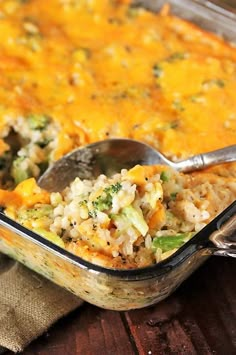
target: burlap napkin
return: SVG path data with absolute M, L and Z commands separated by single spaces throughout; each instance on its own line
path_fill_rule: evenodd
M 34 339 L 46 331 L 54 322 L 82 304 L 82 300 L 74 296 L 63 289 L 53 284 L 47 280 L 16 262 L 1 254 L 0 255 L 0 354 L 5 348 L 16 352 L 20 352 Z

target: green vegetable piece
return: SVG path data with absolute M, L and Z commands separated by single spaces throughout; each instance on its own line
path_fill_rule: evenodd
M 132 226 L 132 225 L 131 221 L 123 214 L 121 213 L 119 214 L 111 214 L 110 213 L 109 218 L 114 221 L 114 225 L 115 224 L 117 228 L 116 233 L 115 232 L 116 237 L 119 237 L 121 233 L 125 233 L 126 229 Z
M 28 116 L 28 121 L 29 125 L 32 130 L 44 130 L 47 126 L 50 121 L 50 118 L 48 116 L 44 115 L 37 114 L 33 114 Z
M 173 108 L 176 109 L 176 110 L 181 112 L 185 110 L 184 106 L 182 104 L 179 100 L 174 100 L 172 104 Z
M 193 103 L 203 103 L 204 101 L 204 96 L 200 93 L 196 93 L 198 94 L 191 95 L 188 99 Z
M 95 201 L 92 201 L 93 206 L 95 209 L 96 210 L 102 211 L 107 210 L 112 206 L 112 196 L 109 194 L 104 197 L 103 196 L 99 196 Z
M 65 245 L 62 239 L 56 234 L 52 232 L 46 230 L 42 228 L 36 228 L 32 230 L 34 231 L 34 232 L 42 236 L 46 239 L 63 248 L 65 247 Z
M 127 206 L 122 209 L 121 213 L 127 217 L 127 218 L 136 229 L 140 232 L 142 236 L 145 236 L 148 231 L 149 228 L 145 220 L 141 211 L 139 211 L 132 206 Z
M 169 175 L 167 171 L 162 171 L 160 175 L 160 179 L 164 182 L 168 182 L 169 180 Z
M 34 219 L 34 220 L 39 219 L 46 216 L 50 216 L 53 210 L 53 206 L 47 204 L 43 204 L 39 206 L 40 207 L 29 209 L 25 209 L 19 210 L 18 214 L 18 218 L 19 220 L 23 220 Z
M 211 79 L 213 80 L 208 80 L 203 82 L 202 85 L 207 88 L 209 87 L 210 88 L 214 86 L 216 86 L 220 88 L 226 87 L 225 86 L 225 81 L 221 79 Z
M 95 219 L 97 217 L 97 213 L 96 210 L 93 210 L 88 212 L 89 217 Z
M 165 60 L 169 62 L 174 62 L 178 60 L 182 60 L 186 58 L 186 53 L 181 52 L 178 52 L 174 53 Z
M 216 79 L 215 83 L 216 83 L 217 86 L 221 88 L 225 87 L 225 82 L 221 79 Z
M 36 142 L 36 143 L 40 148 L 44 148 L 54 139 L 50 138 L 44 138 L 46 139 Z
M 25 157 L 17 157 L 13 162 L 11 170 L 11 176 L 13 177 L 15 184 L 18 184 L 22 181 L 30 177 L 31 175 L 29 169 L 25 169 L 22 165 L 25 159 Z
M 127 11 L 127 17 L 130 18 L 134 18 L 138 16 L 140 12 L 141 8 L 139 4 L 131 3 Z
M 176 195 L 177 197 L 178 192 L 172 192 L 170 195 L 171 200 L 176 200 Z
M 175 129 L 179 127 L 179 121 L 175 120 L 171 122 L 170 123 L 170 127 L 171 129 Z
M 122 187 L 121 183 L 117 182 L 117 183 L 110 186 L 104 189 L 104 195 L 101 195 L 96 198 L 92 203 L 95 210 L 104 211 L 104 210 L 108 210 L 112 205 L 112 201 L 113 195 L 119 192 Z
M 162 73 L 163 75 L 163 69 L 159 66 L 161 65 L 155 64 L 154 63 L 152 70 L 153 76 L 157 78 L 161 77 Z
M 166 252 L 174 249 L 179 248 L 185 243 L 189 240 L 191 239 L 194 234 L 194 232 L 191 232 L 187 233 L 183 233 L 181 234 L 179 233 L 175 235 L 162 236 L 154 238 L 152 244 L 152 248 L 154 251 L 158 248 L 159 248 L 163 251 L 161 252 Z
M 118 183 L 111 185 L 110 189 L 112 194 L 113 194 L 117 193 L 121 190 L 122 186 L 120 182 L 116 182 Z
M 178 120 L 174 120 L 174 121 L 164 124 L 157 123 L 156 128 L 157 131 L 165 131 L 171 129 L 175 129 L 179 127 L 179 122 Z

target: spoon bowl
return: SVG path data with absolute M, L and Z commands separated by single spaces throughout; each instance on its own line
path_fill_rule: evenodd
M 39 186 L 49 191 L 61 191 L 73 181 L 77 177 L 90 180 L 95 178 L 102 174 L 109 176 L 124 169 L 129 169 L 138 164 L 143 165 L 167 165 L 180 172 L 188 172 L 202 169 L 217 164 L 236 161 L 236 145 L 234 145 L 207 153 L 195 155 L 185 160 L 174 162 L 168 159 L 162 154 L 147 144 L 142 142 L 130 139 L 106 139 L 108 140 L 99 141 L 74 150 L 61 158 L 48 168 L 38 181 Z

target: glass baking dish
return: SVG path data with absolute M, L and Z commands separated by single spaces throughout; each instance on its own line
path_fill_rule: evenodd
M 211 255 L 222 255 L 236 257 L 236 242 L 234 233 L 236 229 L 236 201 L 220 215 L 210 223 L 193 238 L 169 258 L 153 266 L 141 269 L 123 270 L 107 269 L 90 263 L 72 254 L 20 225 L 0 212 L 0 251 L 6 254 L 85 300 L 100 307 L 116 310 L 126 310 L 145 307 L 157 303 L 169 295 L 196 269 Z M 236 15 L 208 1 L 172 0 L 167 2 L 171 5 L 172 12 L 193 22 L 208 30 L 214 31 L 232 41 L 236 39 Z M 138 3 L 153 10 L 158 10 L 164 5 L 165 1 L 147 1 L 138 1 Z
M 236 201 L 210 223 L 191 240 L 182 247 L 172 256 L 153 266 L 141 269 L 123 270 L 108 269 L 90 263 L 70 253 L 24 227 L 0 213 L 0 251 L 19 261 L 30 268 L 87 301 L 100 307 L 115 310 L 126 310 L 140 308 L 157 303 L 169 295 L 196 269 L 211 255 L 220 255 L 236 257 Z

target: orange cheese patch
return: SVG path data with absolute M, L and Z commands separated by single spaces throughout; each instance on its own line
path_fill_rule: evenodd
M 12 191 L 4 190 L 0 189 L 0 205 L 3 206 L 17 208 L 21 206 L 31 207 L 38 203 L 44 203 L 46 204 L 50 202 L 50 197 L 49 193 L 39 187 L 36 182 L 35 178 L 30 178 L 18 184 L 16 188 Z
M 159 15 L 129 5 L 130 1 L 86 0 L 33 0 L 29 1 L 7 0 L 0 3 L 0 41 L 1 45 L 0 64 L 0 121 L 4 122 L 5 118 L 44 113 L 50 116 L 61 125 L 61 132 L 55 157 L 57 158 L 78 146 L 110 137 L 130 137 L 144 141 L 156 147 L 169 156 L 185 157 L 192 154 L 210 150 L 236 143 L 236 49 L 214 35 L 208 34 L 194 25 L 171 15 L 167 6 Z M 1 151 L 6 148 L 0 143 Z

